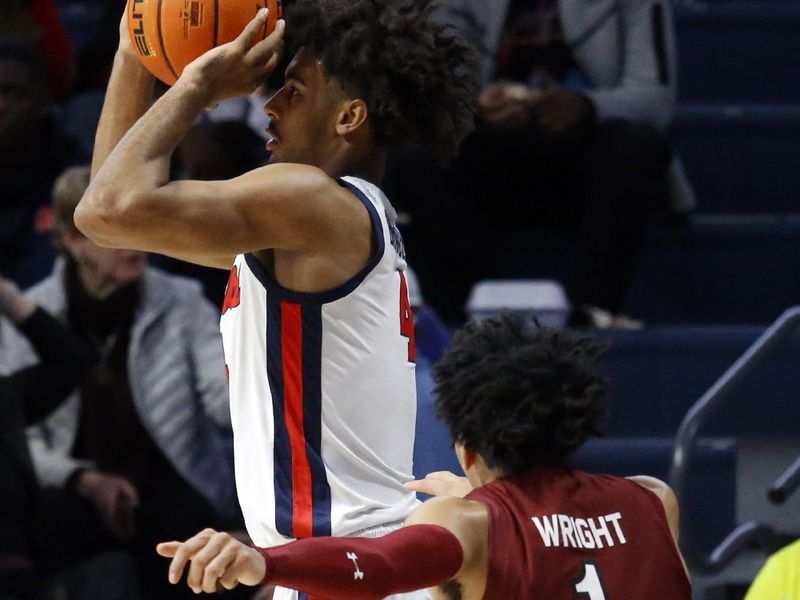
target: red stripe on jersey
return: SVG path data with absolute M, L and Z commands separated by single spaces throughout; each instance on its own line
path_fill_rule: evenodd
M 304 424 L 302 321 L 302 308 L 298 303 L 281 302 L 281 338 L 284 384 L 285 421 L 290 443 L 292 459 L 293 515 L 293 535 L 300 538 L 313 536 L 312 474 L 306 451 L 306 442 Z

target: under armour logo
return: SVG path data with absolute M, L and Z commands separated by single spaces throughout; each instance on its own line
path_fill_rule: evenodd
M 355 569 L 354 574 L 354 580 L 363 580 L 364 576 L 364 572 L 360 571 L 357 561 L 358 557 L 356 553 L 352 552 L 345 553 L 349 560 L 353 561 Z

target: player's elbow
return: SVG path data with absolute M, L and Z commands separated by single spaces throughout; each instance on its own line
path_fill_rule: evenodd
M 96 244 L 105 247 L 126 247 L 128 228 L 127 224 L 131 221 L 130 214 L 137 201 L 132 194 L 123 194 L 114 190 L 105 189 L 99 186 L 90 186 L 76 208 L 74 215 L 74 223 L 77 229 Z

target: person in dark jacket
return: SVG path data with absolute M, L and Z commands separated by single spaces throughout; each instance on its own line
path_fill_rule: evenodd
M 88 590 L 79 591 L 87 577 L 78 575 L 86 567 L 102 569 L 101 564 L 124 568 L 125 557 L 121 555 L 103 557 L 99 562 L 91 559 L 70 573 L 63 569 L 67 562 L 55 564 L 44 556 L 39 524 L 41 520 L 41 498 L 26 440 L 24 428 L 43 419 L 63 402 L 90 370 L 92 363 L 92 354 L 71 331 L 22 294 L 13 282 L 0 277 L 0 315 L 10 322 L 30 341 L 41 360 L 37 365 L 18 370 L 0 377 L 0 596 L 4 599 L 28 599 L 38 593 L 42 580 L 55 581 L 71 598 L 82 598 Z M 113 585 L 105 585 L 100 599 L 113 600 L 134 597 Z M 68 579 L 76 580 L 71 586 L 64 583 Z M 58 571 L 62 571 L 58 577 L 47 577 Z M 115 575 L 122 573 L 115 567 Z

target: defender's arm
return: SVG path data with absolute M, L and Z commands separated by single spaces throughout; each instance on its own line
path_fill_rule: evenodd
M 219 582 L 226 590 L 241 584 L 273 583 L 323 597 L 346 597 L 355 600 L 378 600 L 389 595 L 438 585 L 465 575 L 475 576 L 479 569 L 485 577 L 488 542 L 488 519 L 484 508 L 478 503 L 452 498 L 430 500 L 415 511 L 400 530 L 376 539 L 327 537 L 309 538 L 272 548 L 252 549 L 231 538 L 228 534 L 207 530 L 184 542 L 169 542 L 157 545 L 158 554 L 172 558 L 169 570 L 169 580 L 177 584 L 188 564 L 187 584 L 195 591 L 214 592 Z

